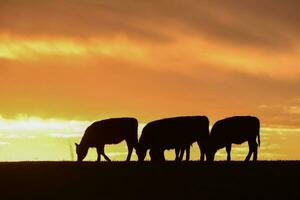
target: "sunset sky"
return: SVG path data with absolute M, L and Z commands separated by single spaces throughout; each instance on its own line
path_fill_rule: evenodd
M 15 160 L 74 160 L 74 142 L 79 142 L 86 127 L 94 121 L 112 117 L 133 116 L 140 121 L 140 129 L 151 120 L 181 115 L 207 115 L 211 126 L 217 120 L 234 115 L 255 115 L 261 120 L 261 145 L 257 158 L 271 160 L 300 159 L 300 2 L 296 0 L 237 0 L 183 1 L 109 0 L 105 1 L 63 0 L 40 1 L 34 0 L 0 1 L 0 161 Z M 127 147 L 123 144 L 110 146 L 105 150 L 113 160 L 125 160 Z M 233 147 L 232 158 L 236 160 L 244 159 L 247 153 L 247 144 Z M 192 159 L 199 159 L 199 150 L 193 144 Z M 88 160 L 96 160 L 95 150 L 91 150 Z M 174 150 L 166 152 L 168 160 L 174 158 Z M 216 158 L 225 159 L 224 151 L 220 151 Z

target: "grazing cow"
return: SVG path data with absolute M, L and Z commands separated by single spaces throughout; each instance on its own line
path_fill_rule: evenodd
M 100 161 L 102 154 L 106 160 L 111 161 L 104 152 L 104 148 L 105 144 L 117 144 L 124 140 L 126 141 L 128 149 L 128 155 L 126 161 L 130 160 L 133 148 L 136 148 L 138 141 L 137 135 L 138 121 L 134 118 L 110 118 L 112 119 L 107 119 L 95 122 L 89 126 L 86 130 L 81 140 L 80 144 L 76 144 L 76 148 L 77 158 L 78 161 L 82 161 L 85 157 L 90 147 L 96 147 L 98 156 L 97 161 Z
M 183 155 L 184 150 L 187 150 L 187 160 L 189 160 L 189 149 L 192 143 L 197 142 L 199 146 L 201 152 L 201 156 L 200 160 L 203 161 L 205 152 L 204 146 L 204 142 L 208 139 L 209 135 L 209 119 L 205 116 L 183 116 L 179 117 L 169 118 L 153 121 L 149 123 L 143 128 L 141 136 L 139 140 L 138 148 L 136 149 L 139 161 L 144 160 L 148 149 L 151 149 L 149 153 L 152 161 L 164 161 L 164 150 L 175 149 L 176 151 L 176 160 L 181 160 Z M 178 158 L 179 151 L 181 151 L 181 154 Z
M 249 161 L 253 152 L 253 161 L 257 161 L 257 149 L 260 144 L 260 122 L 258 118 L 250 116 L 234 116 L 218 121 L 213 125 L 208 142 L 207 151 L 207 157 L 208 161 L 213 161 L 216 151 L 226 146 L 227 157 L 227 161 L 230 161 L 231 159 L 230 153 L 232 144 L 241 144 L 247 141 L 249 146 L 249 152 L 245 160 L 245 161 Z M 258 138 L 258 143 L 257 145 L 256 138 Z

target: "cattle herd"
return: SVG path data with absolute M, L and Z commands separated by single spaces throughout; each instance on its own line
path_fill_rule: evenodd
M 229 162 L 231 159 L 230 153 L 232 144 L 241 144 L 248 141 L 249 151 L 245 161 L 249 161 L 253 153 L 253 161 L 257 161 L 257 150 L 260 143 L 260 123 L 258 118 L 251 116 L 236 116 L 223 119 L 218 121 L 213 126 L 209 131 L 209 119 L 205 116 L 182 116 L 162 119 L 149 122 L 143 129 L 140 137 L 138 141 L 138 121 L 134 118 L 112 118 L 99 121 L 92 123 L 85 131 L 80 143 L 76 145 L 77 160 L 82 161 L 87 154 L 90 147 L 96 147 L 98 156 L 97 161 L 100 161 L 101 155 L 108 161 L 110 161 L 109 157 L 104 153 L 104 146 L 107 144 L 118 144 L 125 139 L 128 149 L 128 155 L 126 161 L 130 161 L 131 155 L 134 148 L 140 162 L 144 160 L 148 150 L 150 155 L 151 161 L 165 161 L 164 152 L 166 150 L 175 149 L 176 161 L 181 161 L 185 151 L 186 155 L 186 160 L 189 160 L 190 154 L 190 146 L 196 141 L 201 152 L 200 160 L 204 161 L 206 156 L 206 161 L 213 161 L 217 150 L 226 147 L 227 159 Z

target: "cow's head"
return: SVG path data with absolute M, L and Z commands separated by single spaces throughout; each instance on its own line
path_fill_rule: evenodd
M 84 159 L 87 154 L 88 150 L 88 148 L 87 148 L 82 145 L 75 143 L 76 147 L 77 159 L 78 162 L 80 162 Z
M 141 146 L 143 145 L 138 144 L 136 147 L 136 153 L 138 157 L 139 162 L 140 161 L 144 161 L 144 158 L 145 160 L 147 150 L 146 149 Z

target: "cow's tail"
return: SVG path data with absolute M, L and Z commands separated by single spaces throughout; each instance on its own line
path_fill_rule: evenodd
M 133 144 L 134 148 L 137 148 L 138 146 L 138 125 L 136 125 L 136 127 L 134 131 L 134 138 L 133 141 L 134 139 Z
M 258 120 L 258 146 L 260 146 L 260 122 Z
M 258 146 L 260 146 L 260 131 L 258 134 Z

